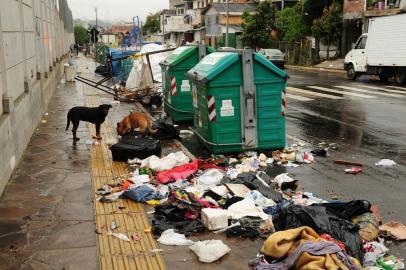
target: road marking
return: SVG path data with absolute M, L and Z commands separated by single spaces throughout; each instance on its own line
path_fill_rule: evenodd
M 294 99 L 300 101 L 310 101 L 315 100 L 310 98 L 305 97 L 292 94 L 287 93 L 286 96 L 287 98 Z
M 289 91 L 291 91 L 304 94 L 315 96 L 328 98 L 333 99 L 344 99 L 341 97 L 320 93 L 311 91 L 298 88 L 294 87 L 287 87 L 286 89 Z
M 346 92 L 345 92 L 341 90 L 335 90 L 323 87 L 315 86 L 306 86 L 309 88 L 320 90 L 328 92 L 341 94 L 346 95 L 357 97 L 364 98 L 374 98 L 373 96 L 365 95 L 356 93 Z
M 391 93 L 406 94 L 406 88 L 405 91 L 397 90 L 393 90 L 380 87 L 375 86 L 359 85 L 359 87 L 363 87 L 365 88 L 372 89 L 380 91 L 388 92 Z
M 373 91 L 361 89 L 353 87 L 343 86 L 334 86 L 334 87 L 343 89 L 348 90 L 357 91 L 359 92 L 372 94 L 385 96 L 396 97 L 402 97 L 402 95 L 386 93 L 384 93 Z
M 406 88 L 402 87 L 394 86 L 385 86 L 387 87 L 395 89 L 403 90 L 406 91 Z

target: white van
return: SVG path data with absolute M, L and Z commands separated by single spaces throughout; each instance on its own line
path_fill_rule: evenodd
M 347 77 L 354 81 L 360 74 L 374 75 L 378 75 L 382 81 L 386 81 L 393 76 L 395 82 L 400 85 L 406 83 L 406 14 L 400 14 L 398 15 L 375 18 L 370 19 L 369 24 L 368 33 L 361 35 L 354 47 L 346 56 L 344 66 L 347 72 Z

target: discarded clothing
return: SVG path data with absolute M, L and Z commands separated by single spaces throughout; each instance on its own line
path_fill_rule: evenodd
M 201 221 L 202 220 L 195 220 L 189 221 L 191 220 L 175 221 L 169 221 L 162 219 L 153 219 L 152 222 L 152 230 L 155 235 L 160 235 L 165 231 L 169 229 L 174 229 L 174 231 L 183 234 L 187 236 L 191 234 L 192 233 L 198 233 L 202 232 L 206 230 L 205 227 Z
M 265 221 L 258 217 L 244 217 L 236 221 L 241 225 L 233 227 L 227 229 L 226 232 L 227 237 L 233 237 L 254 238 L 267 238 L 270 234 L 274 232 L 273 222 L 269 219 Z
M 262 208 L 266 208 L 270 206 L 274 206 L 277 204 L 271 199 L 267 198 L 260 193 L 260 192 L 256 190 L 252 190 L 247 193 L 247 197 L 253 200 L 256 206 L 258 206 Z
M 326 234 L 321 234 L 320 237 L 325 240 L 328 241 L 332 242 L 337 244 L 343 252 L 347 252 L 346 251 L 345 245 L 341 242 L 331 237 L 330 235 Z
M 123 192 L 122 196 L 130 199 L 137 202 L 145 202 L 151 200 L 159 200 L 165 198 L 148 185 L 142 185 L 137 187 L 128 189 Z
M 209 169 L 197 178 L 197 184 L 202 186 L 204 188 L 203 189 L 207 190 L 211 187 L 215 187 L 216 186 L 220 183 L 224 176 L 223 172 L 221 170 L 215 169 Z
M 361 270 L 362 268 L 359 264 L 357 265 L 348 255 L 341 251 L 341 250 L 336 243 L 325 241 L 315 242 L 307 241 L 289 253 L 288 257 L 282 261 L 273 263 L 262 262 L 256 263 L 252 261 L 250 265 L 254 266 L 254 269 L 259 270 L 275 270 L 298 269 L 338 269 Z
M 185 179 L 196 172 L 198 168 L 198 160 L 195 160 L 190 163 L 175 167 L 175 168 L 158 173 L 156 177 L 157 181 L 158 181 L 163 184 L 165 184 L 179 180 Z
M 389 236 L 396 240 L 406 240 L 406 226 L 398 222 L 392 221 L 382 225 L 379 227 L 380 233 L 386 236 L 390 235 Z
M 308 226 L 314 229 L 317 233 L 321 234 L 326 233 L 330 235 L 334 238 L 344 243 L 345 243 L 348 253 L 360 261 L 363 259 L 364 251 L 360 236 L 359 235 L 359 226 L 354 224 L 348 220 L 342 218 L 332 213 L 328 212 L 327 208 L 319 205 L 304 206 L 298 205 L 288 205 L 288 206 L 280 208 L 278 219 L 273 219 L 276 231 L 280 231 L 288 229 L 297 228 L 303 226 Z
M 267 268 L 255 268 L 260 270 L 271 269 L 312 269 L 352 269 L 350 270 L 362 269 L 358 261 L 343 253 L 339 246 L 335 243 L 322 240 L 318 234 L 311 227 L 301 227 L 284 231 L 279 231 L 273 234 L 265 241 L 261 251 L 262 253 L 275 259 L 281 259 L 288 255 L 288 257 L 282 261 L 267 265 L 263 265 Z
M 153 155 L 143 160 L 142 159 L 141 167 L 146 167 L 158 172 L 169 170 L 177 166 L 183 165 L 184 164 L 189 163 L 189 158 L 181 151 L 177 151 L 179 152 L 172 153 L 162 158 Z

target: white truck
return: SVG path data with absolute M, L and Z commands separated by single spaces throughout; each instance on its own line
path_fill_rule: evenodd
M 354 47 L 345 57 L 344 67 L 347 72 L 347 77 L 354 81 L 360 74 L 374 75 L 378 75 L 381 81 L 386 81 L 393 76 L 397 84 L 401 85 L 406 83 L 406 14 L 399 14 L 397 15 L 370 19 L 367 33 L 361 35 Z

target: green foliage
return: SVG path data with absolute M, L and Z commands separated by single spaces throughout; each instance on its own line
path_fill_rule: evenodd
M 271 32 L 274 27 L 275 23 L 275 11 L 271 4 L 270 0 L 265 0 L 267 1 L 260 2 L 256 9 L 256 12 L 253 14 L 246 12 L 242 15 L 243 21 L 243 29 L 242 40 L 244 45 L 253 48 L 269 48 L 271 41 Z
M 316 38 L 322 39 L 324 41 L 329 40 L 339 41 L 341 35 L 342 15 L 342 9 L 341 4 L 337 2 L 333 2 L 329 7 L 324 8 L 322 16 L 319 18 L 314 20 L 312 28 L 311 28 L 313 36 Z
M 159 13 L 156 13 L 154 14 L 151 13 L 147 16 L 145 24 L 143 26 L 143 32 L 144 34 L 148 34 L 155 33 L 160 31 L 160 17 Z
M 74 31 L 75 43 L 81 45 L 82 45 L 89 42 L 89 35 L 87 29 L 82 26 L 76 26 L 74 27 Z
M 281 37 L 284 42 L 290 42 L 299 41 L 303 39 L 304 37 L 308 35 L 310 30 L 308 25 L 306 25 L 305 20 L 302 9 L 302 5 L 299 3 L 293 7 L 289 7 L 282 10 L 277 13 L 276 26 L 279 31 L 280 31 Z

